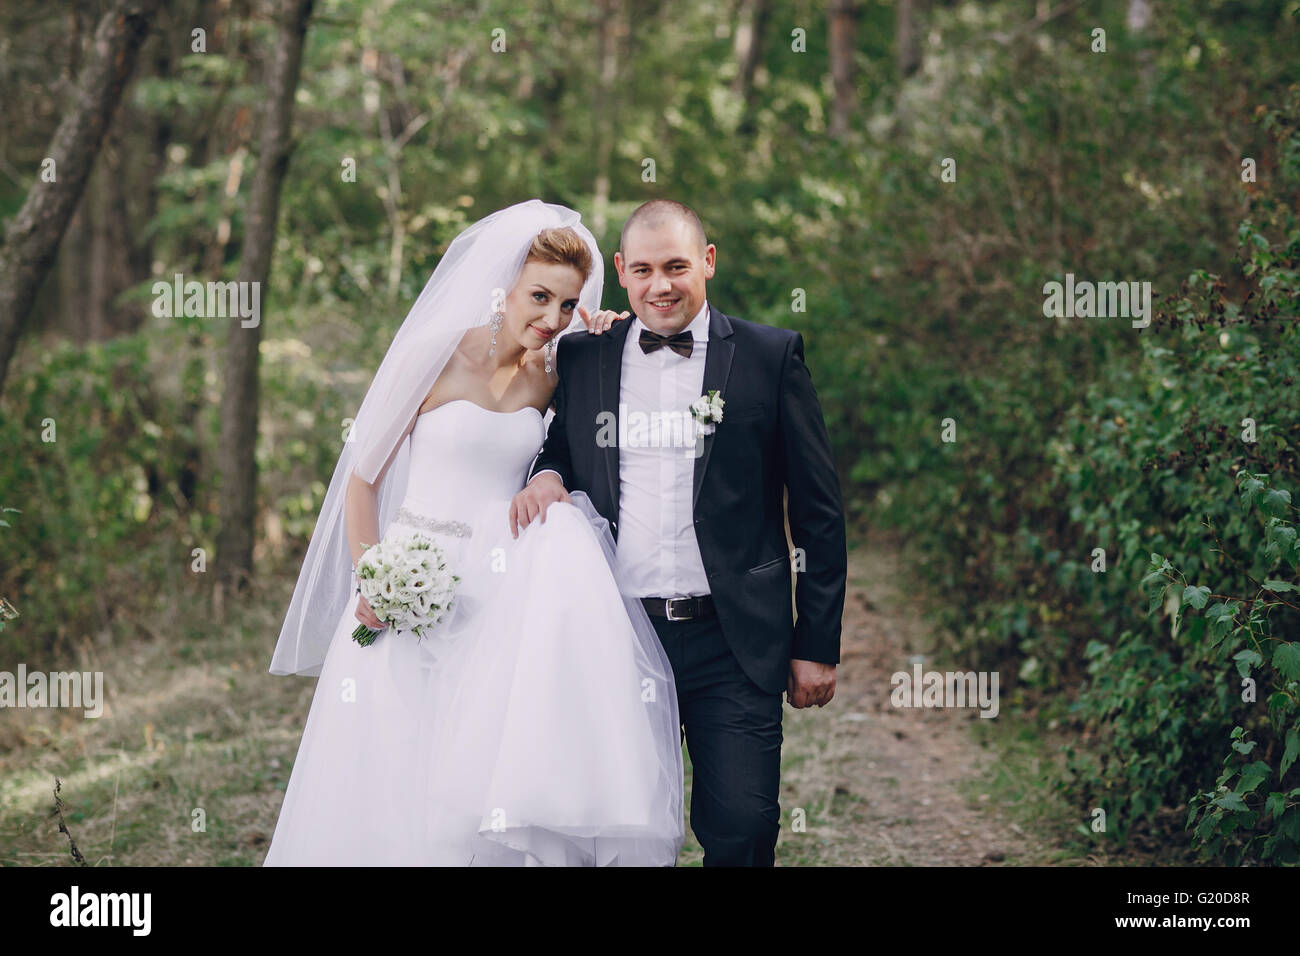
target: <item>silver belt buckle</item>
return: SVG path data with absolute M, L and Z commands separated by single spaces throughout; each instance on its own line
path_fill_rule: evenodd
M 674 621 L 691 620 L 692 616 L 678 617 L 674 616 L 673 611 L 673 605 L 674 601 L 686 601 L 690 598 L 681 598 L 679 599 L 667 599 L 665 606 L 667 620 Z

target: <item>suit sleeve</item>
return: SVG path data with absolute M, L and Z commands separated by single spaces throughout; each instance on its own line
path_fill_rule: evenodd
M 787 347 L 782 374 L 779 417 L 786 472 L 788 518 L 794 547 L 804 550 L 804 570 L 796 572 L 796 619 L 792 658 L 834 664 L 839 662 L 843 610 L 846 593 L 847 560 L 846 531 L 840 489 L 821 408 L 803 354 L 803 337 L 796 332 Z
M 528 482 L 542 471 L 553 471 L 558 475 L 566 489 L 572 488 L 572 465 L 565 422 L 566 370 L 572 363 L 566 361 L 566 342 L 561 339 L 556 350 L 556 367 L 558 382 L 554 397 L 555 412 L 550 425 L 541 451 L 534 462 L 528 476 Z

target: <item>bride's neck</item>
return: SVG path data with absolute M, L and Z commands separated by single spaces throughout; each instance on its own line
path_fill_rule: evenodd
M 484 364 L 497 371 L 509 368 L 518 368 L 524 365 L 527 351 L 523 345 L 512 341 L 504 341 L 504 337 L 499 331 L 494 354 L 488 355 L 491 348 L 491 331 L 485 329 L 480 339 L 476 357 Z

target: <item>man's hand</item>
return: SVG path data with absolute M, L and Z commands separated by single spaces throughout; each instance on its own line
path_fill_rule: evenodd
M 579 306 L 577 311 L 586 326 L 589 333 L 594 334 L 600 334 L 610 328 L 614 322 L 629 317 L 631 313 L 627 311 L 617 313 L 611 310 L 597 310 L 593 313 L 589 313 L 584 307 Z
M 834 694 L 836 683 L 835 665 L 803 660 L 791 659 L 787 690 L 787 697 L 791 705 L 797 709 L 801 709 L 814 705 L 823 706 L 831 700 Z
M 558 501 L 572 503 L 571 499 L 558 476 L 551 471 L 536 476 L 513 498 L 509 511 L 509 520 L 512 536 L 517 538 L 519 529 L 530 525 L 539 514 L 544 524 L 546 512 L 550 505 Z

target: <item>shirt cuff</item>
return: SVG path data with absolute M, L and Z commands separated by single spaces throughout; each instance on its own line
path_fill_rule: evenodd
M 560 480 L 563 486 L 563 478 L 560 473 L 552 469 L 544 469 L 536 473 L 529 479 L 528 484 L 530 482 L 540 475 L 548 473 L 556 475 Z

